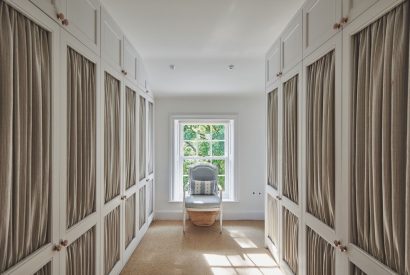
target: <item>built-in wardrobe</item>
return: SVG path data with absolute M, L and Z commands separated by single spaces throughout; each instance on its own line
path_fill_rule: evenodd
M 147 76 L 140 56 L 99 1 L 72 0 L 68 1 L 26 0 L 6 1 L 0 0 L 0 180 L 0 274 L 118 274 L 126 263 L 147 230 L 153 218 L 154 192 L 154 110 L 153 95 L 147 84 Z
M 307 0 L 291 20 L 266 55 L 267 172 L 266 179 L 265 243 L 285 274 L 318 275 L 359 275 L 410 274 L 410 160 L 409 65 L 410 1 L 390 0 L 369 0 L 361 1 L 339 0 Z

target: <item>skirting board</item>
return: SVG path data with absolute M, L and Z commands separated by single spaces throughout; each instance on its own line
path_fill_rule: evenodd
M 223 220 L 264 220 L 264 212 L 223 212 Z M 154 219 L 157 220 L 182 220 L 183 215 L 182 214 L 182 210 L 180 211 L 155 211 L 154 215 Z

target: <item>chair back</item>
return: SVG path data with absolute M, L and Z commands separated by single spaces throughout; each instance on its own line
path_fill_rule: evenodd
M 209 163 L 199 163 L 194 165 L 189 168 L 189 183 L 190 185 L 192 180 L 203 181 L 210 181 L 217 180 L 218 170 L 216 166 Z

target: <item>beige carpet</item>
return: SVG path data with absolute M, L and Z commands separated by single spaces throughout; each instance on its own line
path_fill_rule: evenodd
M 278 275 L 282 274 L 267 249 L 264 248 L 264 226 L 263 221 L 225 221 L 223 233 L 219 235 L 219 226 L 215 224 L 211 227 L 196 227 L 187 222 L 187 233 L 183 235 L 181 221 L 154 221 L 139 245 L 124 268 L 121 274 L 158 274 L 162 275 L 175 274 L 252 274 L 273 274 Z

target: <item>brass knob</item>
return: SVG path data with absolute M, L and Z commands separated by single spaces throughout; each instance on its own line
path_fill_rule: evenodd
M 278 194 L 276 197 L 277 200 L 282 200 L 282 196 L 281 198 Z
M 58 252 L 61 251 L 62 247 L 61 245 L 57 244 L 58 245 L 54 245 L 53 250 Z
M 61 21 L 65 19 L 65 17 L 63 13 L 57 13 L 57 19 L 59 19 Z
M 68 245 L 68 240 L 62 240 L 60 243 L 63 247 L 67 247 Z
M 347 251 L 347 247 L 345 246 L 341 246 L 339 247 L 341 251 L 342 252 L 346 252 Z
M 342 17 L 340 21 L 341 26 L 342 25 L 347 23 L 349 18 L 347 17 Z
M 336 240 L 335 239 L 334 244 L 336 247 L 340 247 L 341 246 L 341 242 L 338 240 Z
M 147 178 L 146 181 L 147 182 L 149 182 L 151 180 Z
M 333 29 L 336 30 L 337 30 L 341 28 L 341 24 L 340 23 L 336 23 L 333 25 Z
M 64 26 L 68 26 L 69 24 L 69 23 L 68 19 L 64 19 L 63 18 L 62 23 Z
M 127 75 L 127 71 L 125 71 L 124 74 Z
M 277 72 L 276 77 L 279 77 L 281 75 L 278 73 Z
M 124 195 L 125 196 L 121 196 L 121 200 L 125 200 L 127 197 Z

